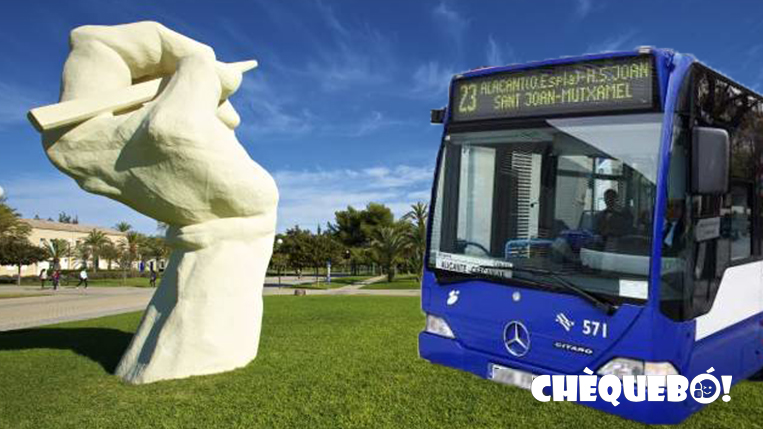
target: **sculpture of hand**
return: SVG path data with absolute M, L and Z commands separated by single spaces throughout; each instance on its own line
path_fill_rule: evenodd
M 239 87 L 242 78 L 240 69 L 216 61 L 213 49 L 150 21 L 115 26 L 84 26 L 71 31 L 71 52 L 65 64 L 62 81 L 61 101 L 92 97 L 152 78 L 165 77 L 163 91 L 152 101 L 132 111 L 101 115 L 75 126 L 43 133 L 43 145 L 53 165 L 76 180 L 84 190 L 117 200 L 146 215 L 170 225 L 166 236 L 173 251 L 163 278 L 128 349 L 115 372 L 129 382 L 138 383 L 219 372 L 246 365 L 257 354 L 262 313 L 262 285 L 272 250 L 278 194 L 272 177 L 248 156 L 233 132 L 241 120 L 227 99 Z

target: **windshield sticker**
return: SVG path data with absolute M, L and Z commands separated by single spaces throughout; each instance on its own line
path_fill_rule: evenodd
M 698 220 L 696 224 L 695 233 L 695 237 L 697 241 L 703 241 L 712 239 L 720 237 L 720 217 L 713 217 L 711 218 L 706 218 Z
M 512 277 L 511 272 L 501 268 L 511 268 L 514 266 L 509 262 L 500 260 L 483 258 L 465 255 L 452 254 L 443 252 L 435 252 L 435 267 L 438 269 L 467 274 L 481 274 L 500 277 L 508 279 Z
M 635 280 L 619 279 L 619 295 L 623 297 L 635 298 L 640 299 L 647 299 L 648 295 L 648 282 L 640 280 Z

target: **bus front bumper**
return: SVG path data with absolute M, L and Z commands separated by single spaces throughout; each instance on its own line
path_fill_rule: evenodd
M 442 337 L 422 331 L 419 335 L 419 351 L 420 357 L 433 363 L 469 372 L 488 380 L 490 364 L 496 364 L 538 375 L 572 375 L 549 370 L 526 363 L 475 351 L 464 347 L 456 340 Z M 699 409 L 699 404 L 690 399 L 682 402 L 670 402 L 666 401 L 656 402 L 630 402 L 620 395 L 618 407 L 598 398 L 592 402 L 578 402 L 584 405 L 625 418 L 648 424 L 677 424 L 684 420 L 693 412 Z M 553 407 L 550 401 L 546 406 Z M 530 390 L 525 393 L 531 395 Z

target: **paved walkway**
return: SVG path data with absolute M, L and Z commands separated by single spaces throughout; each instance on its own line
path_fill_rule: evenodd
M 76 320 L 82 320 L 134 311 L 144 310 L 155 289 L 147 288 L 123 287 L 92 287 L 87 289 L 60 288 L 54 294 L 46 296 L 0 299 L 0 331 L 31 327 Z M 32 286 L 13 287 L 2 286 L 0 293 L 28 293 L 35 296 L 40 289 Z M 48 287 L 44 292 L 53 293 Z
M 0 299 L 0 331 L 19 329 L 71 321 L 91 319 L 104 316 L 144 310 L 156 289 L 131 287 L 91 287 L 87 289 L 76 289 L 69 287 L 62 287 L 54 293 L 50 287 L 43 290 L 35 286 L 1 286 L 0 294 L 29 294 L 31 297 Z M 328 290 L 306 290 L 307 295 L 368 295 L 391 296 L 419 296 L 420 290 L 362 290 L 361 286 L 383 279 L 380 277 L 367 280 L 359 284 Z M 267 278 L 263 295 L 293 295 L 295 289 L 274 287 L 278 284 L 277 278 Z M 285 285 L 293 285 L 313 281 L 311 280 L 283 277 L 280 282 Z M 46 296 L 34 296 L 41 293 L 51 294 Z

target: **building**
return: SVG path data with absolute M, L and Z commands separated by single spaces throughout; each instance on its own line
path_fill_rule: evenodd
M 53 239 L 63 239 L 68 241 L 72 249 L 78 244 L 84 241 L 91 231 L 96 230 L 104 233 L 106 237 L 115 244 L 126 237 L 126 233 L 112 229 L 89 225 L 62 223 L 51 221 L 32 219 L 20 219 L 31 226 L 31 232 L 28 238 L 32 244 L 47 247 L 47 243 Z M 49 261 L 22 267 L 22 276 L 37 275 L 43 269 L 47 269 L 51 265 Z M 81 267 L 84 262 L 74 254 L 60 261 L 61 269 L 75 269 Z M 17 274 L 17 266 L 0 266 L 0 276 L 11 276 Z M 108 269 L 108 261 L 99 260 L 99 269 Z M 93 261 L 88 261 L 88 266 L 92 267 Z

